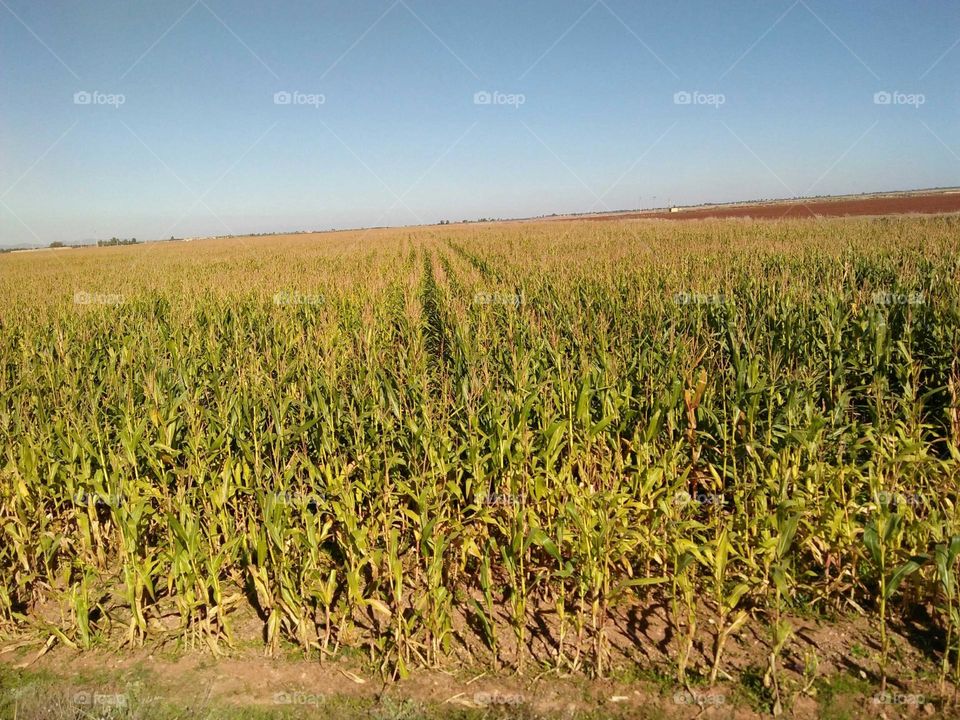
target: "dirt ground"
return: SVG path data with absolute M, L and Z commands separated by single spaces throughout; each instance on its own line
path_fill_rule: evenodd
M 386 677 L 363 649 L 344 650 L 321 664 L 315 651 L 308 657 L 297 647 L 285 646 L 273 657 L 266 657 L 253 627 L 237 623 L 239 638 L 232 648 L 221 646 L 218 653 L 159 643 L 118 651 L 95 649 L 82 652 L 53 642 L 7 639 L 0 643 L 0 717 L 21 720 L 96 718 L 372 718 L 376 720 L 414 720 L 418 718 L 486 718 L 586 720 L 604 718 L 725 718 L 743 720 L 772 716 L 772 694 L 763 680 L 769 649 L 763 622 L 749 622 L 726 646 L 720 683 L 711 688 L 706 681 L 713 645 L 712 629 L 704 627 L 695 644 L 691 682 L 685 687 L 675 682 L 675 639 L 670 636 L 663 606 L 624 609 L 607 628 L 613 661 L 610 672 L 600 680 L 581 670 L 556 670 L 554 624 L 546 610 L 531 624 L 526 669 L 521 677 L 512 668 L 516 647 L 506 643 L 496 661 L 479 653 L 465 626 L 461 625 L 448 666 L 415 670 L 402 681 Z M 877 630 L 861 617 L 837 619 L 791 618 L 794 634 L 781 659 L 785 716 L 796 718 L 960 717 L 949 686 L 942 695 L 939 690 L 936 643 L 921 627 L 896 626 L 886 694 L 880 691 Z

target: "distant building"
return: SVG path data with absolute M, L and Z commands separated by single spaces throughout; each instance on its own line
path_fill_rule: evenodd
M 674 206 L 670 208 L 670 212 L 672 213 L 676 213 L 680 211 L 680 208 L 675 206 Z

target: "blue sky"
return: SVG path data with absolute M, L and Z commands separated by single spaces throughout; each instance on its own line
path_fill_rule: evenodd
M 151 238 L 366 226 L 642 207 L 714 201 L 956 185 L 960 182 L 960 16 L 955 1 L 841 2 L 822 0 L 639 2 L 624 0 L 350 0 L 345 2 L 220 0 L 0 0 L 0 245 L 118 237 Z

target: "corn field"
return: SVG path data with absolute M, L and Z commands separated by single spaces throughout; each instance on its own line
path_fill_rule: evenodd
M 296 647 L 321 663 L 345 648 L 361 649 L 389 679 L 454 662 L 458 637 L 466 638 L 474 664 L 527 673 L 554 670 L 604 676 L 624 662 L 644 662 L 616 649 L 610 636 L 630 608 L 662 605 L 669 620 L 672 672 L 681 683 L 725 677 L 725 652 L 752 626 L 768 646 L 764 680 L 781 704 L 784 654 L 796 640 L 790 620 L 800 612 L 868 616 L 878 639 L 877 672 L 891 678 L 889 627 L 926 607 L 943 688 L 960 680 L 960 517 L 957 507 L 960 436 L 960 217 L 770 221 L 552 222 L 449 226 L 0 255 L 0 634 L 86 649 L 166 642 L 219 654 L 238 644 L 252 617 L 265 653 Z M 540 626 L 549 628 L 551 654 L 534 659 L 529 649 Z M 709 662 L 694 661 L 694 644 L 707 636 Z

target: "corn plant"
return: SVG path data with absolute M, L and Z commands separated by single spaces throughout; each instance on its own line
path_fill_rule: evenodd
M 709 683 L 729 677 L 731 639 L 765 619 L 765 678 L 779 714 L 788 709 L 792 679 L 784 664 L 798 607 L 840 616 L 865 614 L 879 626 L 881 682 L 893 674 L 891 624 L 916 604 L 936 607 L 947 639 L 940 673 L 943 694 L 960 682 L 960 633 L 956 582 L 960 462 L 960 221 L 954 217 L 663 223 L 592 221 L 449 226 L 77 250 L 68 254 L 4 253 L 0 259 L 0 634 L 87 648 L 173 643 L 214 654 L 251 638 L 269 654 L 289 648 L 326 662 L 345 648 L 363 650 L 390 681 L 418 667 L 449 668 L 464 647 L 476 665 L 610 675 L 626 657 L 648 657 L 641 647 L 615 647 L 614 623 L 654 602 L 667 605 L 680 683 L 695 681 L 695 649 L 710 627 Z M 816 679 L 817 658 L 808 655 L 796 698 Z

